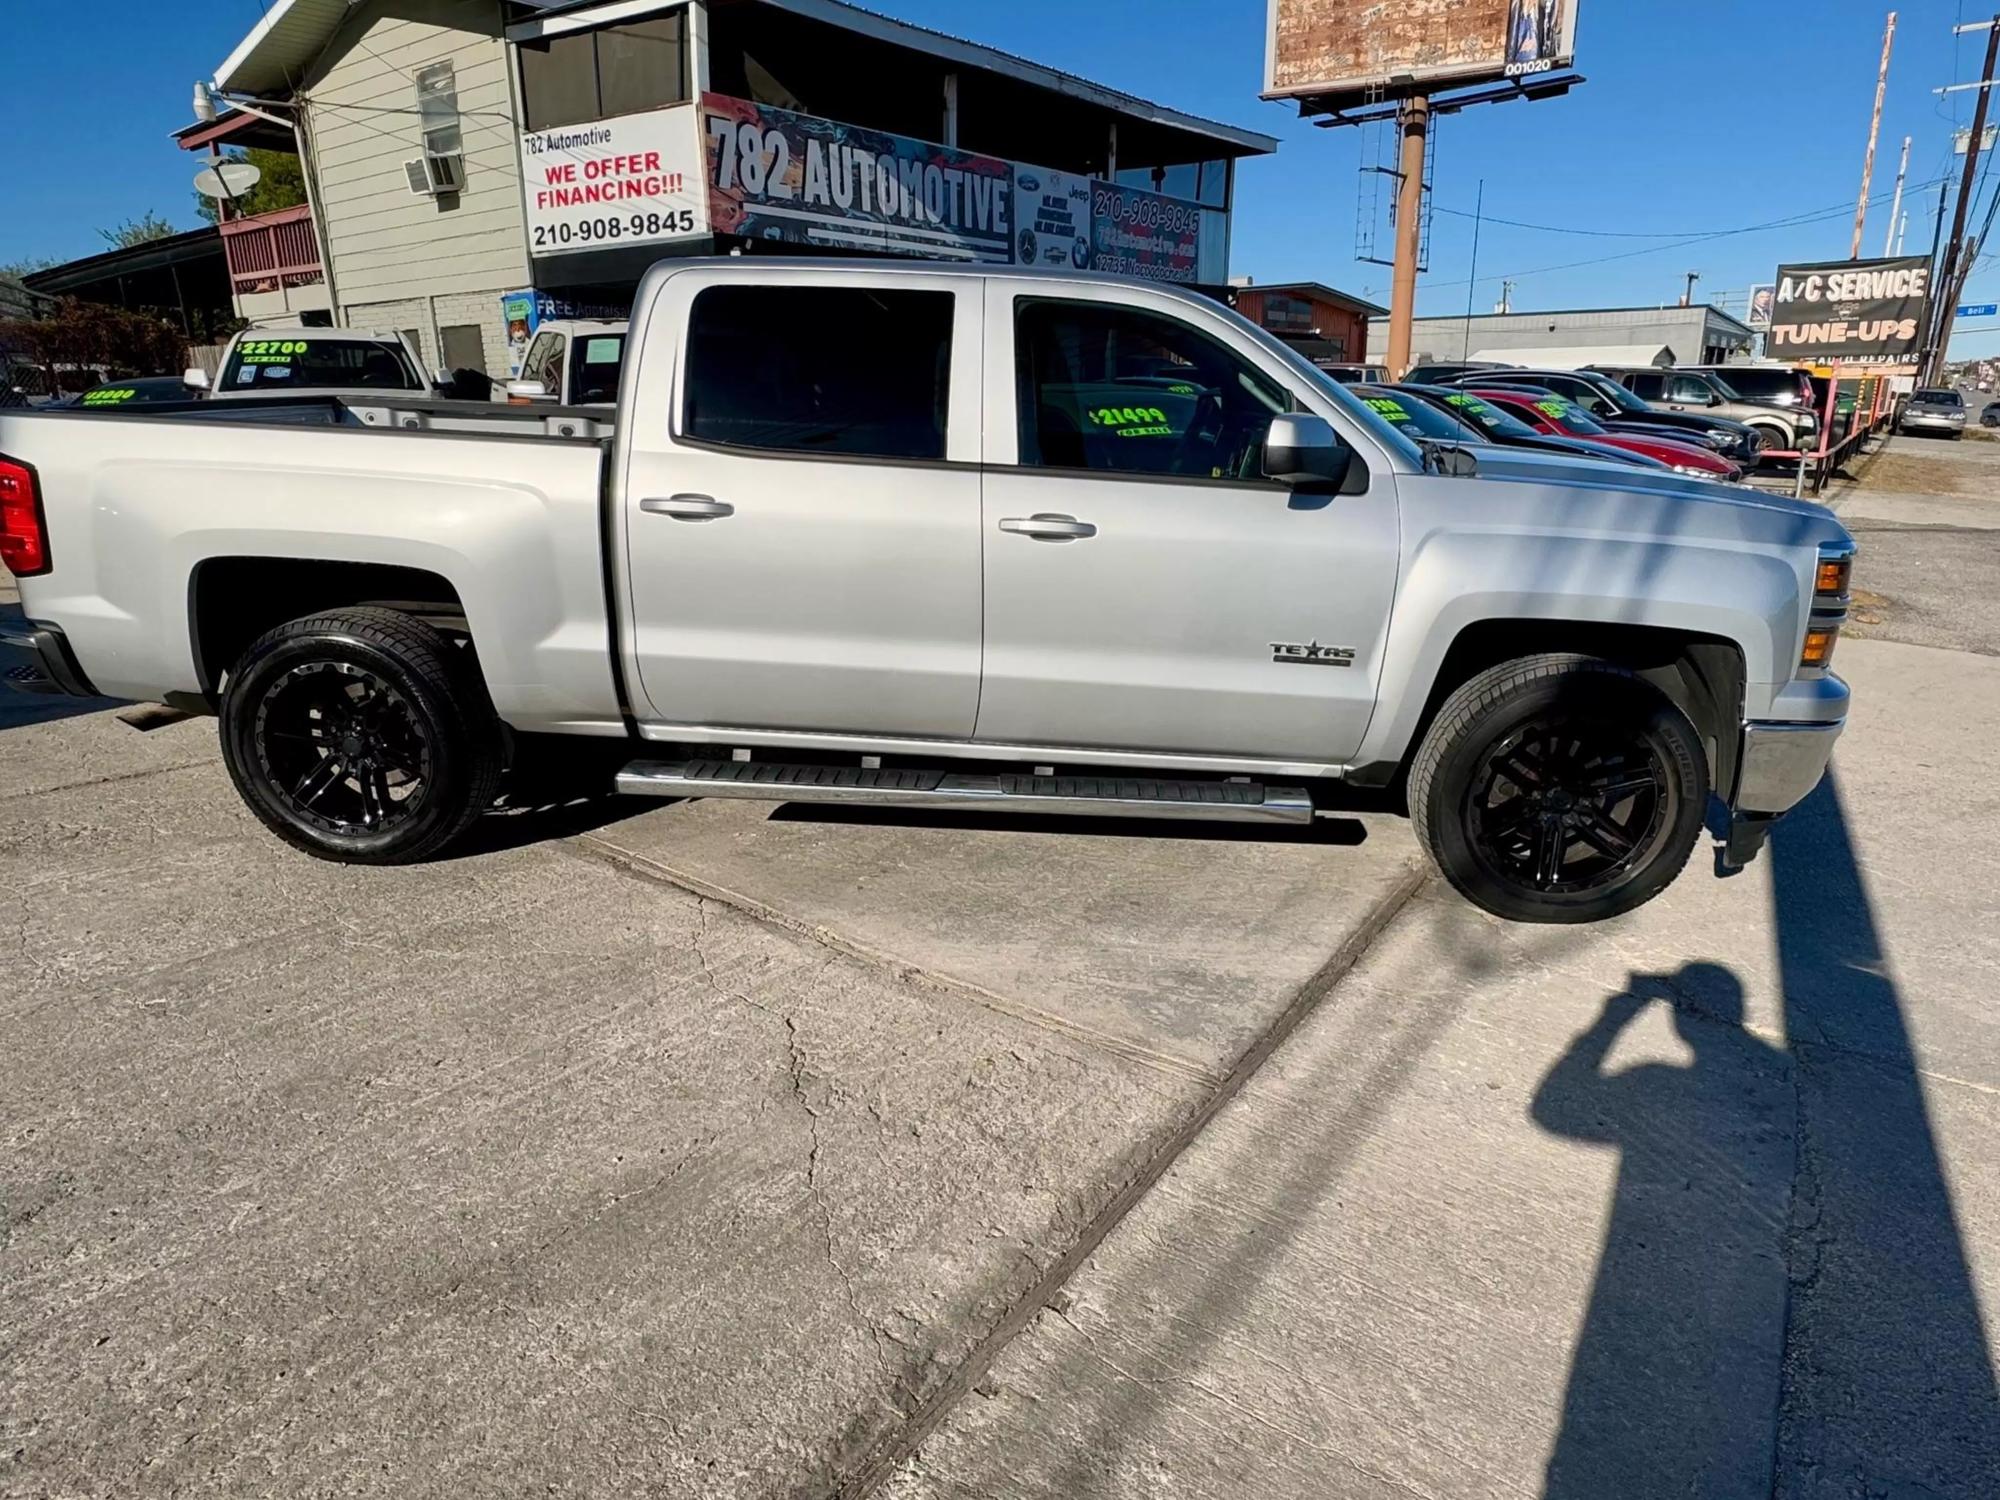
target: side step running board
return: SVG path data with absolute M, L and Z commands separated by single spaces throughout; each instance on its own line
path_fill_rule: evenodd
M 672 797 L 711 797 L 937 808 L 965 811 L 1263 822 L 1311 823 L 1314 809 L 1306 789 L 1234 782 L 1094 776 L 1042 776 L 1019 774 L 963 774 L 931 769 L 885 769 L 701 759 L 678 761 L 633 761 L 618 774 L 615 785 L 620 793 Z

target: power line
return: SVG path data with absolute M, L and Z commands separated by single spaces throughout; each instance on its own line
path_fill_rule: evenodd
M 1842 216 L 1849 211 L 1850 205 L 1842 203 L 1821 210 L 1811 211 L 1741 228 L 1698 234 L 1660 244 L 1608 255 L 1525 270 L 1496 273 L 1484 279 L 1517 279 L 1564 270 L 1583 268 L 1662 252 L 1718 239 L 1800 226 Z M 1432 281 L 1425 283 L 1431 290 L 1468 285 L 1464 278 L 1445 282 Z M 1871 205 L 1887 200 L 1893 194 L 1885 192 L 1870 200 Z M 1918 186 L 1932 186 L 1931 181 Z M 1489 218 L 1487 222 L 1502 222 Z

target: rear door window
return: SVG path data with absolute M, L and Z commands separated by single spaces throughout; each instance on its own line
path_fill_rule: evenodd
M 578 404 L 614 404 L 618 397 L 625 344 L 625 334 L 589 334 L 578 340 L 578 354 L 573 363 L 573 391 L 571 399 Z
M 952 292 L 851 287 L 729 285 L 709 287 L 697 293 L 690 316 L 682 435 L 693 440 L 733 447 L 913 460 L 945 458 L 953 304 Z

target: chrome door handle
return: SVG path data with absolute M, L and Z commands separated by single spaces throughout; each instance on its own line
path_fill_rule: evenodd
M 646 513 L 667 515 L 678 519 L 702 521 L 726 517 L 734 513 L 734 504 L 698 494 L 679 494 L 668 497 L 647 497 L 639 500 L 639 508 Z
M 1039 513 L 1030 517 L 1003 518 L 999 523 L 999 529 L 1005 532 L 1027 536 L 1037 540 L 1068 541 L 1093 537 L 1098 530 L 1094 525 L 1063 514 Z

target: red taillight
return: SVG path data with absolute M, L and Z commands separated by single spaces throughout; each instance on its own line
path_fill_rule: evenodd
M 0 563 L 18 578 L 47 572 L 50 565 L 45 527 L 35 473 L 24 465 L 0 457 Z

